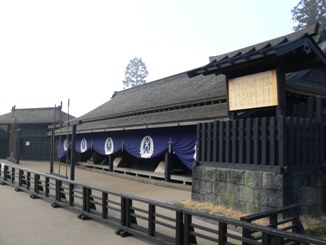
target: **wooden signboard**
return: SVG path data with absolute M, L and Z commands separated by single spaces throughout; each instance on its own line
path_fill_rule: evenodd
M 234 111 L 239 110 L 256 108 L 274 106 L 278 106 L 277 81 L 276 74 L 276 70 L 267 71 L 258 73 L 245 76 L 229 79 L 228 84 L 229 108 L 230 111 Z

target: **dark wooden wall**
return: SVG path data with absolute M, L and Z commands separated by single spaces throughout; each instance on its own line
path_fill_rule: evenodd
M 325 133 L 325 117 L 326 106 L 325 99 L 318 97 L 310 97 L 293 104 L 287 112 L 291 116 L 279 117 L 261 117 L 220 121 L 198 124 L 197 129 L 198 150 L 197 153 L 197 164 L 212 166 L 220 166 L 234 168 L 248 168 L 262 170 L 289 171 L 315 169 L 322 166 L 325 159 L 324 151 Z

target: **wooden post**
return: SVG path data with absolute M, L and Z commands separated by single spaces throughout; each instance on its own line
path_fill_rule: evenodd
M 20 128 L 16 130 L 17 132 L 16 137 L 17 135 L 16 143 L 17 141 L 16 146 L 16 164 L 19 164 L 20 152 Z
M 104 192 L 102 192 L 102 217 L 103 219 L 107 219 L 108 217 L 108 209 L 107 205 L 108 201 L 108 193 Z
M 71 163 L 70 172 L 70 180 L 74 180 L 75 178 L 75 170 L 76 154 L 75 150 L 76 140 L 76 125 L 73 125 L 72 128 L 72 137 L 71 154 L 71 161 L 70 165 Z M 69 128 L 69 123 L 68 126 Z
M 284 66 L 281 62 L 281 64 L 277 65 L 276 70 L 277 81 L 278 101 L 278 106 L 276 110 L 276 113 L 277 117 L 284 116 L 286 115 L 286 107 L 285 84 L 285 77 Z
M 51 142 L 50 157 L 50 173 L 51 175 L 54 171 L 54 165 L 53 167 L 54 163 L 54 132 L 55 128 L 53 127 L 52 126 L 51 133 Z
M 114 170 L 113 159 L 112 155 L 109 155 L 108 162 L 109 160 L 109 172 L 113 172 Z
M 148 235 L 150 236 L 154 236 L 155 234 L 155 218 L 156 206 L 151 204 L 149 204 L 148 219 Z
M 184 237 L 183 232 L 184 234 L 183 227 L 184 227 L 183 220 L 183 213 L 180 211 L 176 211 L 176 224 L 175 231 L 176 229 L 175 240 L 176 238 L 175 243 L 177 245 L 182 245 L 184 244 L 183 239 Z
M 168 150 L 165 155 L 165 181 L 168 182 L 171 180 L 171 173 L 172 157 L 172 143 L 173 143 L 171 139 L 171 137 L 168 143 Z

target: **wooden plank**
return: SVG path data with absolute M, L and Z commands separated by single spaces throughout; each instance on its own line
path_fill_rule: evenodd
M 287 161 L 288 166 L 293 166 L 295 163 L 295 154 L 296 156 L 295 147 L 295 135 L 294 131 L 295 127 L 295 120 L 296 118 L 291 117 L 287 117 L 286 119 L 286 123 L 288 130 L 288 163 Z
M 251 119 L 249 118 L 247 119 L 246 120 L 245 134 L 246 140 L 246 164 L 250 164 L 252 163 L 251 160 L 252 162 L 251 155 L 252 155 L 251 152 L 252 148 L 251 150 Z
M 316 119 L 318 120 L 322 120 L 322 113 L 323 109 L 322 104 L 322 100 L 321 96 L 317 96 L 316 99 Z
M 266 165 L 268 165 L 268 159 L 267 142 L 267 121 L 266 117 L 263 117 L 261 121 L 261 164 Z
M 312 119 L 313 117 L 313 112 L 314 102 L 314 98 L 312 97 L 308 97 L 307 102 L 307 112 L 306 117 Z
M 238 162 L 241 164 L 243 164 L 245 160 L 244 157 L 244 121 L 245 120 L 241 119 L 239 121 L 239 149 L 238 153 L 239 151 Z
M 300 126 L 299 118 L 295 118 L 293 127 L 294 129 L 294 151 L 295 165 L 300 165 L 301 160 L 302 162 L 301 153 L 300 134 L 301 129 Z
M 212 138 L 213 144 L 213 155 L 212 160 L 213 162 L 217 162 L 218 161 L 217 157 L 218 147 L 218 131 L 217 133 L 218 127 L 218 123 L 216 120 L 213 124 L 213 140 Z
M 232 163 L 236 163 L 238 162 L 237 159 L 237 153 L 238 151 L 237 146 L 238 144 L 237 139 L 237 135 L 238 121 L 236 120 L 232 120 L 231 130 L 232 134 L 232 148 L 231 152 L 232 158 Z
M 212 123 L 207 123 L 207 147 L 205 160 L 209 162 L 212 162 Z
M 302 161 L 300 162 L 302 166 L 303 165 L 307 164 L 307 145 L 306 138 L 307 140 L 306 127 L 306 120 L 304 118 L 300 118 L 299 123 L 301 130 L 300 134 L 301 154 L 302 152 L 301 157 Z
M 225 162 L 229 163 L 231 161 L 230 156 L 230 140 L 231 142 L 230 135 L 230 121 L 226 121 L 225 124 Z
M 221 162 L 225 162 L 224 155 L 224 149 L 223 151 L 224 147 L 224 123 L 225 122 L 221 121 L 219 123 L 219 156 L 218 154 L 219 161 L 217 162 L 223 163 Z
M 256 165 L 260 164 L 259 163 L 259 152 L 260 154 L 259 145 L 260 147 L 259 140 L 259 118 L 254 118 L 253 125 L 253 163 Z
M 317 160 L 316 158 L 317 164 L 322 165 L 325 158 L 324 153 L 325 146 L 324 135 L 325 134 L 324 130 L 324 126 L 322 122 L 318 122 L 316 126 L 318 132 L 316 133 L 317 137 L 317 142 L 316 142 L 319 147 L 315 147 L 319 150 L 315 150 L 317 151 L 316 156 L 318 156 Z
M 270 120 L 269 126 L 269 130 L 270 152 L 270 165 L 274 166 L 277 165 L 275 159 L 276 161 L 275 156 L 276 151 L 275 146 L 275 132 L 276 134 L 275 125 L 275 117 L 271 117 Z
M 306 119 L 306 137 L 305 142 L 307 142 L 307 149 L 306 164 L 309 165 L 313 165 L 314 163 L 313 148 L 313 138 L 315 137 L 313 127 L 312 120 L 310 119 Z
M 319 137 L 317 133 L 318 133 L 317 125 L 317 121 L 315 120 L 311 120 L 310 123 L 310 130 L 311 138 L 309 146 L 311 153 L 310 158 L 309 156 L 310 162 L 310 164 L 315 165 L 319 163 L 317 161 L 318 157 L 315 151 L 317 147 L 317 153 L 319 148 L 319 147 L 317 143 L 318 137 Z
M 287 161 L 286 162 L 287 157 L 286 148 L 286 130 L 285 117 L 278 117 L 277 120 L 278 141 L 278 165 L 281 167 L 285 166 Z

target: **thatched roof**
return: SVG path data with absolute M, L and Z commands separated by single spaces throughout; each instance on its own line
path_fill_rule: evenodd
M 154 127 L 167 125 L 194 124 L 201 121 L 218 119 L 227 117 L 226 93 L 225 80 L 224 76 L 198 76 L 194 78 L 188 78 L 187 73 L 182 73 L 115 93 L 109 101 L 89 112 L 76 120 L 83 122 L 77 127 L 77 131 L 95 131 L 112 130 L 139 127 Z
M 19 109 L 13 108 L 11 112 L 1 115 L 0 116 L 0 124 L 9 124 L 13 122 L 20 124 L 49 124 L 53 123 L 54 117 L 54 107 L 47 107 L 45 108 L 31 108 Z M 60 122 L 60 111 L 57 107 L 56 110 L 56 122 Z M 62 120 L 65 121 L 68 119 L 68 114 L 64 112 L 62 112 Z M 70 115 L 69 119 L 76 118 Z

